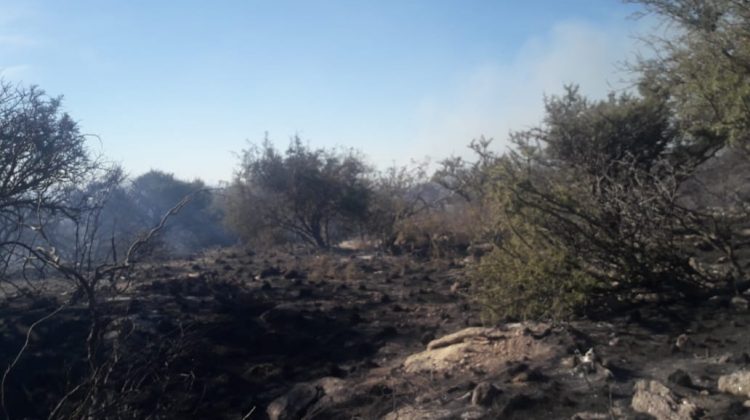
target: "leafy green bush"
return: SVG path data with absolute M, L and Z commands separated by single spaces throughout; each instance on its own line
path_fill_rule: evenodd
M 750 9 L 746 1 L 631 0 L 677 27 L 668 38 L 654 40 L 655 54 L 633 66 L 640 74 L 639 95 L 612 95 L 604 101 L 590 101 L 571 87 L 563 96 L 548 98 L 543 125 L 511 136 L 517 147 L 484 174 L 490 174 L 496 229 L 502 237 L 496 251 L 483 260 L 476 273 L 478 297 L 497 317 L 565 317 L 584 307 L 614 298 L 625 301 L 644 291 L 680 298 L 699 298 L 723 283 L 737 288 L 737 279 L 747 278 L 738 258 L 737 221 L 750 217 L 747 202 L 736 189 L 717 197 L 722 206 L 718 210 L 695 204 L 711 193 L 703 184 L 698 169 L 728 146 L 748 150 L 750 135 L 750 83 Z M 731 267 L 727 271 L 702 269 L 694 242 L 696 238 L 720 253 Z
M 652 41 L 656 53 L 640 61 L 635 68 L 644 75 L 640 83 L 651 85 L 668 95 L 675 115 L 674 123 L 695 146 L 705 150 L 729 144 L 750 150 L 750 113 L 747 108 L 750 102 L 750 7 L 746 0 L 715 0 L 707 1 L 685 0 L 628 0 L 629 2 L 642 4 L 646 11 L 667 22 L 670 28 L 669 35 Z
M 622 96 L 590 103 L 570 87 L 567 94 L 547 100 L 547 114 L 542 126 L 513 135 L 516 150 L 506 154 L 490 172 L 492 180 L 489 198 L 495 217 L 495 228 L 500 238 L 497 251 L 485 259 L 478 270 L 477 280 L 479 299 L 498 316 L 519 318 L 528 317 L 551 318 L 569 316 L 589 305 L 599 305 L 612 299 L 627 300 L 644 291 L 677 297 L 695 297 L 707 283 L 716 280 L 695 268 L 691 261 L 693 253 L 685 234 L 706 234 L 706 225 L 702 220 L 703 216 L 681 204 L 681 186 L 691 175 L 693 167 L 674 160 L 670 152 L 679 140 L 670 124 L 669 115 L 659 98 Z
M 557 319 L 566 318 L 581 312 L 589 300 L 595 280 L 577 267 L 573 258 L 565 252 L 565 248 L 547 242 L 538 233 L 524 236 L 511 236 L 502 246 L 483 258 L 474 273 L 476 287 L 480 288 L 479 301 L 490 319 Z

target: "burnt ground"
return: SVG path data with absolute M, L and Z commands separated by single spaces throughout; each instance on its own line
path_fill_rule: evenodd
M 726 296 L 699 305 L 644 303 L 605 319 L 531 328 L 530 337 L 555 349 L 542 358 L 526 357 L 518 347 L 499 364 L 475 357 L 455 363 L 461 367 L 425 372 L 410 371 L 404 364 L 409 356 L 423 351 L 432 340 L 482 323 L 478 308 L 469 301 L 466 262 L 458 260 L 428 260 L 363 253 L 332 253 L 315 255 L 223 250 L 186 260 L 144 265 L 135 272 L 127 292 L 104 297 L 107 323 L 102 354 L 120 354 L 113 373 L 133 379 L 117 384 L 116 395 L 141 411 L 133 417 L 239 419 L 266 419 L 274 402 L 290 418 L 514 418 L 570 418 L 580 412 L 625 419 L 640 416 L 629 408 L 636 379 L 655 378 L 700 407 L 702 418 L 750 418 L 741 398 L 722 394 L 717 389 L 717 378 L 750 364 L 750 313 L 731 306 Z M 5 383 L 8 418 L 44 418 L 85 369 L 82 361 L 88 327 L 85 306 L 76 303 L 34 328 L 28 347 Z M 57 284 L 44 299 L 7 295 L 0 305 L 0 363 L 5 367 L 21 347 L 30 325 L 55 309 L 66 291 Z M 606 378 L 576 369 L 576 356 L 593 347 Z M 471 404 L 472 390 L 488 382 L 498 395 L 486 404 Z M 295 408 L 289 391 L 305 394 L 299 384 L 311 384 L 315 396 L 302 398 L 301 406 Z M 514 333 L 508 333 L 503 342 L 513 344 Z

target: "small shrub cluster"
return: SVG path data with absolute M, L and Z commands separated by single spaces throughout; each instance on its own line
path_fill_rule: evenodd
M 581 308 L 585 307 L 589 300 L 596 282 L 592 277 L 577 267 L 574 259 L 566 253 L 564 248 L 547 243 L 543 237 L 533 235 L 513 236 L 503 242 L 502 248 L 498 248 L 481 260 L 474 273 L 475 285 L 482 291 L 478 296 L 479 302 L 491 319 L 511 319 L 520 320 L 544 318 L 561 319 L 580 313 Z

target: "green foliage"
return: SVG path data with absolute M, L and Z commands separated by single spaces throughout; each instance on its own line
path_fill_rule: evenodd
M 670 126 L 670 113 L 665 101 L 657 96 L 646 94 L 641 97 L 625 94 L 620 95 L 610 94 L 606 100 L 598 101 L 591 101 L 581 95 L 576 86 L 567 86 L 564 95 L 551 97 L 546 100 L 545 106 L 546 114 L 543 122 L 544 128 L 514 134 L 518 142 L 531 143 L 525 147 L 541 144 L 545 146 L 543 151 L 547 158 L 573 165 L 590 174 L 602 174 L 612 170 L 611 163 L 626 158 L 641 168 L 647 168 L 662 156 L 668 144 L 674 140 L 674 133 Z
M 656 57 L 642 62 L 637 67 L 644 75 L 641 84 L 660 91 L 669 97 L 670 105 L 675 111 L 676 123 L 684 135 L 684 141 L 692 144 L 694 152 L 705 153 L 727 144 L 748 148 L 750 144 L 750 6 L 746 0 L 632 0 L 646 6 L 647 10 L 654 13 L 674 26 L 673 36 L 655 41 Z
M 431 179 L 439 185 L 467 202 L 474 203 L 481 206 L 481 202 L 486 192 L 486 187 L 490 180 L 490 169 L 497 163 L 499 156 L 490 149 L 493 140 L 481 137 L 473 140 L 468 147 L 474 152 L 475 160 L 469 161 L 459 156 L 455 156 L 442 160 L 439 167 Z
M 699 230 L 694 213 L 679 204 L 679 188 L 688 174 L 670 161 L 668 151 L 676 139 L 662 104 L 650 98 L 620 97 L 597 102 L 582 99 L 572 87 L 565 96 L 547 100 L 547 115 L 542 126 L 513 135 L 517 151 L 505 155 L 491 171 L 493 179 L 490 199 L 500 240 L 497 251 L 483 261 L 478 272 L 480 299 L 498 315 L 516 317 L 563 317 L 604 302 L 613 295 L 625 300 L 640 289 L 689 296 L 707 279 L 690 265 L 690 253 L 683 238 L 684 232 Z
M 474 274 L 477 286 L 481 291 L 478 298 L 486 313 L 492 320 L 559 319 L 568 318 L 580 312 L 588 303 L 595 281 L 584 272 L 576 268 L 573 259 L 565 253 L 565 248 L 546 243 L 541 237 L 521 236 L 513 235 L 503 242 L 502 249 L 497 249 L 482 259 Z
M 531 197 L 538 191 L 543 191 L 556 199 L 561 206 L 578 206 L 576 185 L 569 182 L 573 180 L 562 172 L 555 172 L 556 179 L 551 177 L 548 169 L 537 164 L 529 165 L 530 159 L 535 159 L 531 148 L 525 155 L 513 154 L 505 156 L 491 171 L 494 181 L 488 198 L 493 212 L 496 236 L 501 238 L 497 243 L 494 251 L 482 259 L 474 274 L 475 283 L 479 301 L 492 319 L 555 319 L 568 318 L 582 312 L 590 301 L 595 290 L 603 284 L 581 267 L 578 255 L 554 229 L 561 227 L 558 216 L 539 205 L 544 201 Z
M 736 256 L 736 237 L 731 227 L 736 220 L 747 220 L 747 202 L 737 202 L 739 191 L 729 192 L 717 202 L 732 204 L 718 212 L 693 203 L 711 186 L 703 186 L 698 168 L 726 146 L 750 150 L 750 3 L 743 0 L 634 0 L 672 25 L 670 36 L 655 40 L 655 57 L 638 63 L 639 95 L 612 95 L 604 101 L 591 101 L 581 96 L 575 88 L 569 87 L 564 95 L 547 99 L 545 119 L 540 127 L 511 135 L 516 147 L 488 172 L 492 174 L 490 202 L 495 216 L 495 229 L 502 238 L 495 252 L 483 260 L 476 273 L 480 300 L 499 317 L 554 317 L 571 315 L 580 309 L 615 299 L 626 301 L 642 290 L 678 297 L 701 296 L 703 288 L 745 276 Z M 704 270 L 694 260 L 696 252 L 690 238 L 699 238 L 721 253 L 733 268 L 726 274 Z

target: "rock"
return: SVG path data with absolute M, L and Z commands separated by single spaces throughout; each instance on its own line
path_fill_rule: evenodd
M 450 288 L 450 292 L 453 294 L 456 294 L 461 290 L 462 286 L 460 282 L 459 281 L 455 281 L 451 286 Z
M 460 417 L 461 420 L 482 420 L 487 418 L 485 413 L 482 411 L 467 411 L 463 413 L 462 413 Z
M 725 302 L 725 301 L 722 297 L 718 295 L 713 295 L 715 296 L 711 296 L 707 301 L 707 304 L 712 307 L 718 308 L 724 306 Z
M 293 294 L 295 298 L 300 299 L 309 298 L 313 296 L 313 290 L 308 288 L 301 288 L 296 290 Z
M 511 376 L 514 376 L 526 371 L 529 369 L 529 365 L 525 363 L 516 363 L 518 364 L 513 364 L 507 369 L 507 373 Z
M 698 414 L 698 408 L 693 404 L 686 400 L 680 401 L 668 388 L 658 381 L 650 380 L 638 380 L 634 388 L 635 392 L 630 406 L 637 412 L 649 414 L 659 420 L 688 420 L 696 418 Z
M 734 363 L 746 365 L 746 364 L 750 364 L 750 355 L 747 355 L 749 354 L 745 352 L 741 354 L 731 358 L 730 361 Z
M 309 384 L 297 384 L 285 395 L 274 400 L 268 407 L 266 412 L 270 420 L 296 420 L 302 418 L 311 406 L 320 399 L 323 393 L 322 389 Z
M 421 337 L 420 340 L 422 344 L 426 345 L 430 342 L 435 339 L 435 337 L 433 333 L 429 332 L 425 332 Z
M 737 401 L 731 401 L 725 410 L 724 418 L 743 418 L 747 419 L 747 416 L 746 416 L 748 409 L 743 402 Z
M 427 346 L 428 350 L 408 356 L 403 365 L 407 373 L 432 372 L 452 372 L 458 370 L 473 370 L 480 369 L 487 372 L 498 370 L 504 370 L 509 363 L 520 362 L 524 360 L 542 362 L 561 356 L 565 353 L 564 340 L 546 339 L 535 338 L 533 334 L 521 334 L 521 326 L 515 326 L 511 331 L 495 328 L 484 328 L 472 327 L 430 342 Z
M 579 363 L 574 364 L 573 373 L 585 378 L 590 382 L 595 382 L 608 381 L 614 379 L 614 375 L 610 369 L 598 362 L 589 362 L 585 361 L 581 362 L 581 358 L 575 358 Z
M 288 420 L 304 418 L 306 414 L 317 411 L 325 407 L 343 403 L 349 400 L 354 394 L 351 386 L 344 380 L 332 377 L 324 377 L 313 382 L 296 384 L 287 394 L 274 400 L 267 408 L 267 414 L 270 420 Z
M 547 377 L 538 369 L 531 369 L 533 370 L 528 370 L 520 373 L 514 377 L 513 376 L 512 382 L 515 383 L 538 382 L 543 382 L 547 380 Z
M 692 346 L 692 341 L 688 335 L 686 334 L 680 334 L 682 335 L 678 336 L 676 340 L 674 345 L 673 350 L 678 351 L 684 351 L 688 349 L 688 348 Z
M 471 327 L 432 341 L 428 344 L 427 349 L 430 350 L 434 350 L 460 343 L 473 339 L 483 339 L 499 338 L 504 336 L 505 332 L 495 328 L 475 327 Z
M 405 406 L 384 416 L 382 420 L 438 420 L 473 419 L 482 418 L 483 412 L 476 409 L 460 409 L 454 410 L 442 408 L 419 408 L 412 406 Z
M 575 414 L 571 418 L 571 420 L 608 420 L 612 417 L 610 414 L 602 413 L 584 412 Z
M 322 391 L 323 395 L 318 403 L 326 403 L 339 404 L 349 399 L 352 395 L 352 389 L 346 381 L 342 379 L 333 377 L 325 377 L 315 381 L 313 384 L 319 391 Z
M 600 361 L 592 346 L 585 354 L 581 356 L 577 356 L 577 360 L 576 367 L 579 372 L 592 373 L 596 371 L 596 364 Z
M 533 407 L 537 403 L 538 399 L 537 397 L 533 397 L 525 394 L 518 394 L 511 397 L 506 403 L 503 407 L 500 412 L 501 416 L 500 418 L 504 418 L 511 415 L 516 411 L 520 410 L 524 410 Z
M 432 401 L 434 397 L 431 395 L 421 394 L 416 397 L 415 398 L 415 403 L 419 405 L 423 405 Z
M 298 328 L 303 328 L 307 320 L 297 307 L 286 304 L 281 304 L 262 313 L 258 318 L 266 327 L 273 329 L 281 329 L 293 327 Z
M 664 298 L 658 293 L 637 293 L 634 297 L 634 301 L 638 302 L 649 303 L 659 303 Z
M 718 387 L 719 391 L 743 397 L 750 397 L 750 371 L 742 370 L 737 372 L 719 377 L 718 382 Z
M 482 382 L 477 385 L 474 389 L 471 396 L 471 401 L 472 405 L 477 406 L 482 406 L 487 407 L 492 405 L 495 400 L 502 392 L 493 384 L 489 382 Z
M 393 337 L 398 335 L 398 329 L 392 325 L 388 325 L 381 328 L 381 330 L 377 333 L 376 337 L 379 339 L 384 339 Z
M 560 365 L 564 368 L 572 370 L 577 366 L 578 361 L 578 357 L 574 356 L 571 356 L 563 358 L 560 361 Z
M 279 268 L 275 267 L 269 267 L 262 270 L 257 277 L 259 279 L 263 279 L 274 276 L 278 276 L 282 274 L 281 270 Z
M 677 385 L 690 388 L 694 387 L 694 385 L 690 375 L 681 369 L 677 369 L 672 373 L 668 377 L 668 381 Z
M 614 378 L 612 371 L 603 365 L 600 357 L 595 353 L 594 348 L 590 348 L 584 355 L 580 355 L 577 351 L 574 361 L 573 373 L 586 378 L 587 380 L 596 382 L 601 381 L 606 381 Z
M 109 331 L 105 333 L 101 338 L 105 341 L 113 341 L 117 340 L 120 336 L 120 331 L 112 330 L 114 331 Z
M 736 310 L 739 311 L 748 311 L 750 304 L 747 299 L 740 296 L 734 296 L 730 301 L 731 306 Z

